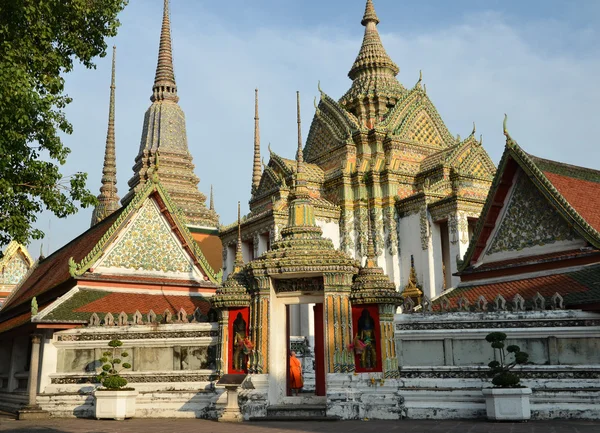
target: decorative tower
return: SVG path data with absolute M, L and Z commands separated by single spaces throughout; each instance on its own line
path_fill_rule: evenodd
M 178 103 L 177 87 L 174 74 L 169 13 L 169 0 L 164 0 L 164 8 L 157 67 L 151 98 L 152 104 L 146 111 L 139 152 L 133 167 L 134 175 L 128 182 L 130 189 L 122 202 L 124 204 L 130 201 L 136 192 L 141 189 L 151 174 L 156 154 L 160 154 L 160 176 L 161 182 L 174 202 L 180 207 L 187 220 L 188 224 L 196 226 L 215 227 L 220 223 L 216 211 L 206 208 L 206 196 L 198 190 L 199 179 L 194 173 L 194 167 L 188 147 L 184 114 Z
M 356 372 L 371 372 L 382 371 L 385 377 L 395 377 L 398 373 L 398 363 L 396 355 L 394 336 L 393 319 L 396 307 L 402 304 L 402 295 L 396 291 L 394 284 L 377 264 L 377 257 L 375 253 L 373 231 L 371 225 L 370 211 L 368 211 L 367 221 L 368 243 L 365 265 L 361 267 L 357 276 L 354 281 L 350 298 L 352 305 L 352 314 L 354 334 L 355 360 Z
M 253 164 L 252 187 L 251 191 L 253 196 L 258 188 L 260 181 L 262 172 L 261 168 L 260 147 L 260 136 L 259 123 L 258 100 L 258 89 L 255 89 L 255 112 L 254 139 L 254 159 Z
M 115 140 L 115 73 L 116 47 L 113 46 L 112 69 L 112 73 L 110 90 L 109 113 L 105 152 L 100 191 L 98 197 L 98 203 L 93 212 L 91 222 L 91 226 L 93 226 L 111 214 L 119 208 L 119 198 L 117 194 L 116 165 Z
M 399 72 L 398 66 L 391 60 L 382 44 L 376 25 L 380 22 L 375 11 L 372 0 L 367 0 L 365 12 L 361 23 L 365 28 L 364 38 L 358 55 L 348 75 L 353 82 L 351 87 L 345 95 L 340 99 L 339 103 L 356 116 L 362 124 L 370 129 L 374 127 L 397 101 L 406 93 L 406 89 L 400 84 L 396 77 Z

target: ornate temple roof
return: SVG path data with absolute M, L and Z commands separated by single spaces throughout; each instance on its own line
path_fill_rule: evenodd
M 467 298 L 469 305 L 475 305 L 482 295 L 488 303 L 492 302 L 498 294 L 502 295 L 506 301 L 511 301 L 517 294 L 525 299 L 525 308 L 530 308 L 529 302 L 538 292 L 546 301 L 546 305 L 550 304 L 551 297 L 556 293 L 563 297 L 565 308 L 585 308 L 589 304 L 596 304 L 596 310 L 600 301 L 600 287 L 598 283 L 600 279 L 600 265 L 592 265 L 575 270 L 547 275 L 508 279 L 500 282 L 490 282 L 477 284 L 463 285 L 443 293 L 442 297 L 435 300 L 437 304 L 444 296 L 453 306 L 459 298 Z
M 499 207 L 504 201 L 508 193 L 508 186 L 512 185 L 515 172 L 520 168 L 534 188 L 540 193 L 547 204 L 575 232 L 596 249 L 600 248 L 600 172 L 594 170 L 539 158 L 528 154 L 507 134 L 505 121 L 506 146 L 492 185 L 463 262 L 458 271 L 462 272 L 473 266 L 483 252 L 492 231 L 500 217 Z
M 91 225 L 94 225 L 114 212 L 120 207 L 119 200 L 117 193 L 115 138 L 115 73 L 116 47 L 113 47 L 112 70 L 110 92 L 109 115 L 106 142 L 104 160 L 101 183 L 102 183 L 98 197 L 98 204 L 95 208 L 92 214 Z
M 212 305 L 216 308 L 227 308 L 248 306 L 250 302 L 250 296 L 247 291 L 248 282 L 246 274 L 243 270 L 244 263 L 242 254 L 241 223 L 240 204 L 238 201 L 238 236 L 233 270 L 228 276 L 221 288 L 217 289 L 215 295 L 211 300 Z
M 374 97 L 389 98 L 394 102 L 400 98 L 406 91 L 395 76 L 400 72 L 398 66 L 391 60 L 382 44 L 377 28 L 379 21 L 374 8 L 372 0 L 367 0 L 365 12 L 361 23 L 365 28 L 364 38 L 358 55 L 348 75 L 353 82 L 351 87 L 345 95 L 339 101 L 342 106 L 353 106 L 355 102 Z
M 247 264 L 245 269 L 254 276 L 289 273 L 332 272 L 350 274 L 355 274 L 358 269 L 358 262 L 340 251 L 336 250 L 331 239 L 323 238 L 321 228 L 316 225 L 314 208 L 310 198 L 307 182 L 308 177 L 303 155 L 301 133 L 300 104 L 298 95 L 298 146 L 294 184 L 290 196 L 288 225 L 281 230 L 281 238 L 272 244 L 270 249 L 261 256 Z
M 148 198 L 160 204 L 160 216 L 169 220 L 170 233 L 174 233 L 196 267 L 206 276 L 207 280 L 197 282 L 204 287 L 214 289 L 220 281 L 220 276 L 210 266 L 183 222 L 183 217 L 180 209 L 173 205 L 167 193 L 155 175 L 129 203 L 95 225 L 45 259 L 38 261 L 26 278 L 7 300 L 0 316 L 0 323 L 7 319 L 8 310 L 20 310 L 19 306 L 27 305 L 36 296 L 41 306 L 65 293 L 60 289 L 68 286 L 67 282 L 73 279 L 81 279 L 94 272 L 92 268 L 100 258 L 106 259 L 111 256 L 105 254 L 107 248 L 113 244 L 120 234 L 125 232 L 133 218 L 142 211 Z M 121 264 L 125 264 L 126 260 L 140 258 L 135 252 L 136 248 L 143 249 L 148 247 L 135 243 L 148 241 L 142 235 L 140 226 L 133 235 L 123 241 L 134 251 L 129 253 L 117 251 L 115 247 L 110 254 L 121 254 L 118 258 Z M 165 259 L 165 263 L 150 263 L 147 265 L 157 270 L 167 266 L 173 252 Z M 137 269 L 138 274 L 125 276 L 126 280 L 139 276 L 138 282 L 156 283 L 157 281 L 145 281 L 144 276 L 140 274 L 141 270 Z M 160 274 L 158 283 L 168 279 L 168 274 Z
M 217 227 L 219 223 L 219 218 L 215 211 L 206 207 L 206 196 L 198 190 L 199 179 L 194 172 L 194 166 L 188 147 L 184 112 L 179 105 L 173 65 L 169 11 L 169 1 L 165 0 L 157 66 L 151 99 L 152 105 L 146 110 L 139 152 L 135 159 L 134 174 L 128 183 L 130 188 L 122 203 L 127 204 L 138 190 L 143 188 L 146 181 L 150 178 L 153 168 L 160 159 L 161 171 L 161 181 L 173 200 L 181 209 L 189 224 L 194 226 Z

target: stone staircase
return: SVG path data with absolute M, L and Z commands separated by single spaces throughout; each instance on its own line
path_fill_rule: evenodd
M 308 420 L 315 421 L 335 421 L 340 419 L 336 417 L 327 416 L 326 409 L 326 401 L 325 397 L 306 396 L 300 396 L 296 397 L 286 397 L 282 403 L 278 405 L 272 405 L 267 407 L 267 417 L 251 417 L 249 421 L 304 421 Z

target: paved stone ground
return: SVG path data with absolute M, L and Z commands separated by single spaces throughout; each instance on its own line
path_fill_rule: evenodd
M 190 419 L 134 419 L 123 421 L 102 421 L 83 419 L 53 419 L 41 421 L 17 421 L 8 416 L 0 414 L 0 432 L 37 433 L 150 433 L 158 432 L 163 433 L 277 433 L 311 432 L 324 433 L 367 433 L 371 432 L 384 433 L 392 432 L 413 433 L 600 433 L 600 421 L 572 421 L 564 420 L 542 421 L 531 421 L 527 423 L 494 423 L 483 421 L 460 421 L 450 420 L 446 421 L 428 420 L 379 421 L 297 422 L 254 422 L 239 424 L 218 423 L 213 421 Z

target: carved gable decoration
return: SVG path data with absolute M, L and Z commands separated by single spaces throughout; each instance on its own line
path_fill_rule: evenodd
M 475 147 L 472 147 L 466 152 L 453 161 L 453 165 L 460 174 L 492 180 L 495 174 L 496 169 L 489 156 L 482 147 L 479 145 Z
M 324 285 L 322 277 L 314 277 L 312 278 L 282 279 L 273 279 L 273 285 L 276 293 L 303 292 L 301 293 L 312 292 L 324 292 Z
M 105 257 L 98 263 L 97 267 L 113 268 L 180 273 L 191 273 L 194 269 L 193 263 L 174 234 L 167 220 L 161 213 L 153 199 L 147 198 L 128 226 L 109 249 Z
M 406 134 L 406 139 L 413 141 L 442 147 L 443 141 L 438 131 L 436 126 L 430 116 L 426 111 L 421 111 L 414 119 Z
M 0 284 L 14 285 L 18 284 L 27 273 L 29 269 L 30 265 L 26 261 L 20 254 L 17 254 L 9 260 L 1 271 L 0 276 Z
M 486 255 L 508 251 L 518 251 L 526 248 L 550 244 L 560 241 L 574 240 L 580 238 L 560 214 L 556 211 L 528 177 L 522 171 L 515 185 L 513 193 L 503 218 L 494 237 L 491 241 L 487 250 Z

